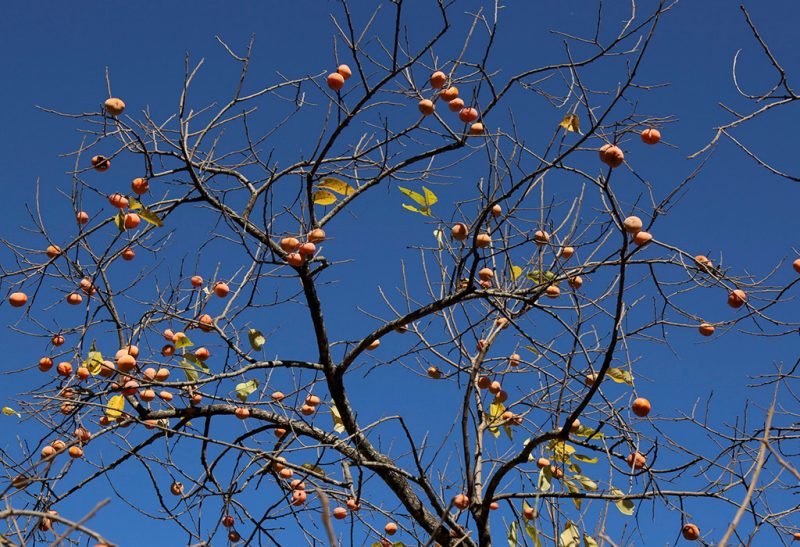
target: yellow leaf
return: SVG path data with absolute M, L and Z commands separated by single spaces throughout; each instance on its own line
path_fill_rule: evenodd
M 576 132 L 580 134 L 579 121 L 579 117 L 575 114 L 567 114 L 560 123 L 560 127 L 564 128 L 568 132 Z
M 106 415 L 109 419 L 113 419 L 117 418 L 122 415 L 122 411 L 125 405 L 125 397 L 121 395 L 117 395 L 110 398 L 107 404 Z
M 157 227 L 163 227 L 163 222 L 156 214 L 149 210 L 144 208 L 138 213 L 140 218 L 153 225 Z
M 313 195 L 313 199 L 315 204 L 320 205 L 330 205 L 336 202 L 337 199 L 335 195 L 330 192 L 326 190 L 317 190 Z
M 318 185 L 318 188 L 328 189 L 339 194 L 347 196 L 352 194 L 356 191 L 354 188 L 345 182 L 337 178 L 331 177 L 326 177 L 321 180 Z
M 124 220 L 124 215 L 121 210 L 120 210 L 116 216 L 115 214 L 114 221 L 115 225 L 116 225 L 120 232 L 121 232 L 125 231 Z
M 398 186 L 398 190 L 405 195 L 409 197 L 418 204 L 424 207 L 428 205 L 426 198 L 422 195 L 412 190 L 402 187 Z
M 423 186 L 422 188 L 425 198 L 427 206 L 431 206 L 438 202 L 438 197 L 430 190 Z
M 143 205 L 139 201 L 132 197 L 130 198 L 129 199 L 129 204 L 128 208 L 133 211 L 138 210 L 143 208 Z
M 606 373 L 607 376 L 611 378 L 614 382 L 619 383 L 624 383 L 633 386 L 633 378 L 631 374 L 627 371 L 619 368 L 609 368 Z
M 237 384 L 235 389 L 237 393 L 237 397 L 244 402 L 250 394 L 254 393 L 258 388 L 258 379 L 251 379 L 251 380 Z
M 333 404 L 331 407 L 331 412 L 333 420 L 334 426 L 334 432 L 341 433 L 345 431 L 345 427 L 344 425 L 337 407 Z
M 87 355 L 87 359 L 83 362 L 83 366 L 87 368 L 92 375 L 98 375 L 103 365 L 103 357 L 101 353 L 94 350 L 90 350 Z
M 15 415 L 20 418 L 22 417 L 17 411 L 10 407 L 6 406 L 5 406 L 3 407 L 2 408 L 2 413 L 7 416 L 10 416 Z
M 193 346 L 193 342 L 185 334 L 173 342 L 176 349 L 180 349 L 186 347 Z
M 511 277 L 514 281 L 522 275 L 523 271 L 522 267 L 512 265 L 511 268 Z
M 432 216 L 432 215 L 429 208 L 423 208 L 419 209 L 411 205 L 406 204 L 402 204 L 402 207 L 410 211 L 418 213 L 425 216 Z
M 439 249 L 443 249 L 444 247 L 443 235 L 443 231 L 439 229 L 437 229 L 433 231 L 433 235 L 436 237 L 438 244 Z

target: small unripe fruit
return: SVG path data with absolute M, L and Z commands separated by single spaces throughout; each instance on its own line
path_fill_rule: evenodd
M 52 345 L 57 347 L 63 345 L 65 341 L 64 337 L 61 335 L 54 335 L 51 340 Z
M 84 367 L 79 367 L 76 372 L 76 376 L 81 380 L 85 380 L 89 378 L 90 374 L 90 372 L 88 368 Z
M 124 227 L 127 229 L 134 229 L 138 227 L 140 223 L 140 218 L 138 214 L 134 213 L 127 213 L 124 218 Z
M 460 493 L 453 497 L 453 505 L 457 508 L 462 510 L 467 508 L 469 505 L 469 498 L 465 495 Z
M 149 402 L 155 400 L 156 396 L 156 392 L 152 389 L 147 388 L 149 389 L 142 390 L 139 395 L 142 401 Z
M 536 464 L 538 468 L 542 469 L 550 466 L 551 464 L 548 458 L 541 457 L 537 460 Z
M 72 364 L 68 362 L 62 362 L 57 365 L 57 371 L 59 375 L 64 376 L 69 376 L 72 374 L 73 368 Z
M 108 199 L 109 202 L 112 206 L 120 209 L 128 207 L 129 203 L 128 198 L 123 195 L 118 193 L 114 193 L 109 196 Z
M 91 163 L 94 169 L 100 172 L 107 171 L 110 167 L 110 160 L 104 156 L 100 155 L 96 155 L 91 158 Z
M 698 267 L 705 269 L 709 269 L 713 267 L 713 263 L 709 258 L 704 255 L 697 255 L 693 258 Z
M 83 456 L 83 450 L 80 446 L 74 445 L 69 448 L 68 452 L 70 457 L 75 458 L 79 458 Z
M 305 490 L 306 486 L 304 482 L 299 479 L 295 479 L 290 482 L 290 486 L 292 490 Z
M 449 102 L 458 97 L 459 91 L 457 87 L 453 86 L 445 89 L 440 92 L 440 96 L 444 101 Z
M 515 367 L 519 366 L 521 362 L 521 356 L 516 353 L 512 353 L 509 358 L 509 362 L 510 366 Z
M 276 391 L 271 394 L 272 401 L 278 402 L 282 401 L 285 397 L 284 393 L 283 393 L 279 391 Z
M 560 296 L 560 288 L 554 285 L 551 285 L 547 287 L 546 291 L 546 295 L 550 298 L 556 298 Z
M 39 360 L 38 367 L 40 371 L 45 372 L 49 371 L 51 369 L 53 365 L 53 360 L 48 357 L 44 357 Z
M 300 241 L 294 237 L 286 237 L 281 239 L 279 243 L 280 246 L 283 251 L 288 252 L 294 251 L 300 245 Z
M 496 395 L 500 393 L 502 389 L 502 384 L 498 381 L 493 381 L 489 386 L 489 390 L 492 394 Z
M 397 532 L 398 528 L 396 524 L 392 522 L 385 524 L 384 530 L 387 535 L 393 535 Z
M 574 248 L 570 246 L 566 246 L 561 249 L 560 257 L 565 260 L 569 259 L 574 253 Z
M 83 211 L 81 211 L 77 213 L 76 218 L 77 222 L 82 225 L 88 223 L 89 219 L 89 214 Z
M 646 463 L 646 457 L 638 452 L 634 452 L 629 455 L 626 459 L 627 464 L 635 470 L 639 470 L 643 469 Z
M 479 269 L 478 275 L 481 280 L 489 280 L 493 278 L 494 277 L 494 273 L 492 269 L 488 268 L 484 268 L 480 270 Z
M 91 438 L 91 433 L 86 429 L 82 427 L 78 427 L 74 432 L 75 436 L 80 442 L 85 443 L 89 442 Z
M 66 300 L 68 304 L 73 305 L 79 305 L 82 301 L 83 299 L 81 295 L 77 293 L 71 293 L 66 296 Z
M 324 230 L 320 228 L 312 229 L 307 236 L 308 241 L 315 244 L 323 242 L 326 238 L 326 234 Z
M 156 375 L 155 377 L 157 381 L 162 382 L 166 381 L 170 375 L 170 373 L 169 369 L 165 368 L 161 368 L 157 370 Z
M 477 236 L 476 240 L 476 244 L 478 248 L 486 248 L 490 246 L 492 241 L 491 236 L 487 233 L 482 233 Z
M 165 401 L 165 402 L 169 402 L 173 400 L 173 395 L 170 391 L 163 390 L 158 393 L 158 397 Z
M 353 498 L 348 498 L 346 502 L 347 507 L 352 511 L 356 511 L 360 509 L 360 504 Z
M 305 259 L 302 254 L 296 253 L 290 253 L 286 255 L 286 260 L 288 264 L 295 267 L 299 267 L 303 265 Z
M 291 503 L 295 506 L 301 506 L 306 502 L 307 498 L 307 493 L 303 490 L 296 490 L 292 492 L 292 499 Z
M 583 280 L 581 276 L 576 276 L 568 278 L 568 284 L 572 289 L 577 290 L 581 288 L 583 283 Z
M 305 400 L 305 404 L 309 405 L 310 406 L 318 406 L 321 402 L 321 400 L 318 396 L 314 395 L 308 395 Z
M 332 514 L 335 519 L 340 520 L 346 518 L 347 514 L 347 509 L 343 507 L 340 506 L 333 509 Z
M 136 359 L 131 355 L 126 353 L 117 358 L 117 367 L 119 371 L 123 373 L 127 373 L 133 370 L 136 366 Z
M 308 416 L 313 415 L 316 410 L 317 409 L 313 406 L 305 404 L 301 406 L 300 410 L 303 415 Z
M 163 346 L 161 350 L 161 354 L 166 357 L 170 357 L 170 356 L 174 355 L 175 349 L 174 345 L 169 344 L 167 344 Z
M 489 377 L 485 376 L 481 376 L 477 378 L 476 384 L 479 389 L 488 389 L 492 383 Z
M 463 108 L 459 113 L 459 118 L 462 122 L 469 123 L 473 122 L 478 119 L 479 115 L 478 111 L 474 108 L 469 107 L 467 108 Z
M 51 458 L 55 456 L 57 452 L 56 449 L 51 446 L 47 446 L 43 447 L 40 453 L 41 457 L 45 459 Z
M 549 242 L 550 238 L 550 234 L 548 232 L 541 230 L 537 230 L 534 234 L 533 238 L 535 243 L 540 246 L 545 245 Z
M 54 441 L 51 444 L 52 448 L 58 453 L 62 452 L 66 447 L 66 443 L 62 440 L 59 439 Z
M 222 520 L 222 525 L 226 528 L 232 528 L 235 524 L 235 518 L 230 515 L 225 515 Z
M 122 253 L 122 258 L 127 261 L 128 261 L 132 260 L 135 256 L 135 252 L 129 247 L 125 249 L 124 249 Z
M 470 135 L 477 136 L 477 135 L 481 135 L 484 133 L 485 129 L 484 124 L 479 122 L 475 122 L 470 126 L 469 131 Z
M 179 496 L 183 495 L 184 490 L 184 486 L 181 482 L 177 481 L 175 481 L 171 484 L 170 488 L 170 492 L 174 495 Z
M 314 243 L 307 242 L 300 245 L 298 249 L 299 254 L 306 257 L 309 256 L 313 256 L 316 251 L 316 247 Z

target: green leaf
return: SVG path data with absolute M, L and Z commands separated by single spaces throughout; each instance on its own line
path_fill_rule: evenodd
M 567 521 L 566 527 L 559 537 L 559 543 L 560 547 L 579 547 L 580 543 L 580 534 L 575 525 L 571 521 Z
M 236 385 L 235 389 L 237 396 L 242 402 L 246 401 L 247 397 L 253 393 L 258 389 L 259 383 L 257 379 L 252 379 L 245 382 L 239 383 Z
M 623 383 L 627 384 L 632 387 L 633 385 L 633 378 L 631 374 L 627 371 L 619 368 L 609 368 L 605 374 L 614 381 L 618 383 Z
M 567 114 L 562 120 L 559 125 L 559 126 L 563 128 L 568 132 L 576 132 L 580 135 L 579 118 L 577 114 Z
M 598 462 L 600 458 L 596 457 L 592 457 L 576 453 L 571 456 L 576 460 L 585 463 L 593 464 Z
M 518 541 L 517 522 L 513 520 L 508 530 L 507 537 L 509 547 L 518 547 Z
M 344 425 L 337 407 L 335 405 L 331 405 L 331 413 L 334 425 L 334 431 L 337 433 L 341 433 L 345 431 L 345 427 Z
M 120 232 L 121 232 L 125 231 L 124 220 L 124 215 L 121 210 L 114 216 L 114 222 Z
M 343 195 L 347 196 L 355 193 L 355 189 L 350 185 L 340 179 L 333 177 L 325 177 L 317 184 L 318 188 L 326 189 L 337 193 Z
M 195 382 L 199 379 L 199 375 L 197 370 L 194 365 L 190 360 L 186 359 L 182 359 L 179 364 L 184 371 L 187 381 L 191 382 Z
M 574 480 L 578 481 L 585 490 L 590 491 L 597 491 L 599 487 L 598 487 L 597 483 L 592 480 L 588 477 L 581 475 L 576 474 L 573 477 Z
M 322 476 L 325 476 L 325 473 L 323 469 L 313 464 L 309 463 L 305 463 L 301 465 L 301 467 Z
M 531 539 L 535 547 L 543 547 L 537 531 L 535 527 L 530 524 L 526 524 L 526 533 Z
M 105 412 L 107 417 L 110 419 L 115 419 L 122 415 L 122 411 L 125 405 L 125 399 L 123 395 L 115 395 L 109 399 Z
M 503 425 L 503 428 L 507 435 L 509 439 L 509 440 L 513 440 L 513 435 L 512 428 L 508 425 Z
M 631 500 L 627 499 L 619 499 L 614 502 L 618 510 L 623 514 L 627 516 L 632 516 L 635 508 L 635 504 Z M 624 493 L 620 490 L 615 488 L 611 488 L 610 491 L 615 496 L 624 496 Z
M 183 336 L 174 341 L 174 345 L 176 349 L 181 349 L 187 347 L 194 346 L 193 342 L 184 334 Z
M 2 411 L 3 415 L 10 416 L 15 415 L 19 418 L 22 418 L 21 414 L 11 407 L 5 406 L 3 408 L 2 406 Z
M 138 214 L 140 218 L 153 225 L 157 227 L 163 227 L 164 223 L 155 213 L 143 207 Z
M 597 542 L 593 537 L 588 535 L 584 532 L 583 539 L 584 543 L 584 547 L 599 547 L 598 543 Z
M 512 265 L 510 269 L 511 275 L 512 280 L 516 281 L 522 274 L 523 273 L 523 269 L 521 267 Z
M 538 481 L 537 485 L 540 492 L 545 492 L 549 491 L 551 487 L 552 472 L 550 466 L 547 466 L 539 470 Z
M 251 346 L 254 350 L 259 351 L 262 349 L 266 341 L 264 335 L 258 330 L 252 328 L 248 330 L 248 339 Z
M 326 190 L 316 190 L 313 195 L 313 202 L 318 205 L 322 205 L 326 206 L 335 203 L 337 200 L 336 196 L 332 193 Z
M 202 370 L 205 374 L 210 374 L 210 370 L 206 363 L 200 359 L 196 357 L 195 353 L 185 353 L 184 358 L 188 360 L 198 368 Z
M 87 357 L 83 362 L 83 366 L 87 368 L 92 375 L 98 375 L 103 365 L 103 357 L 101 353 L 93 349 L 88 352 Z

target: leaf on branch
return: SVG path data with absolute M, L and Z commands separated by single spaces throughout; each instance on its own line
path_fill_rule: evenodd
M 184 334 L 183 336 L 174 341 L 174 345 L 176 349 L 179 349 L 192 346 L 194 345 L 192 341 Z
M 522 275 L 523 271 L 522 267 L 512 265 L 510 269 L 511 274 L 511 278 L 514 282 L 515 281 Z
M 199 379 L 199 375 L 197 370 L 194 365 L 190 360 L 186 359 L 182 359 L 179 364 L 184 371 L 187 381 L 191 382 L 195 382 Z
M 593 537 L 589 535 L 584 533 L 583 538 L 584 543 L 584 547 L 599 547 L 597 542 Z
M 124 232 L 125 231 L 124 220 L 124 215 L 121 210 L 114 216 L 114 222 L 116 226 L 120 232 Z
M 567 487 L 570 493 L 574 494 L 578 494 L 580 491 L 577 485 L 573 482 L 568 480 L 563 481 Z M 575 497 L 571 499 L 577 510 L 580 510 L 582 505 L 582 498 Z
M 568 463 L 571 455 L 575 453 L 575 448 L 563 441 L 550 441 L 550 448 L 553 453 L 553 459 L 554 459 L 560 462 Z
M 444 249 L 443 231 L 439 229 L 437 229 L 432 232 L 434 236 L 437 240 L 439 249 Z
M 92 375 L 97 375 L 101 370 L 103 363 L 103 357 L 101 352 L 94 350 L 94 347 L 92 345 L 92 349 L 88 352 L 87 357 L 83 362 L 83 366 L 87 368 Z
M 499 437 L 499 424 L 502 415 L 506 409 L 502 402 L 500 402 L 495 399 L 490 405 L 489 416 L 489 431 L 495 438 Z
M 631 374 L 627 371 L 619 368 L 609 368 L 606 373 L 611 379 L 617 383 L 623 383 L 627 384 L 632 387 L 633 385 L 633 378 Z
M 245 382 L 239 383 L 236 385 L 235 390 L 239 399 L 243 402 L 245 402 L 248 396 L 255 392 L 258 388 L 259 384 L 257 379 L 252 379 Z
M 625 515 L 630 516 L 634 514 L 635 504 L 631 500 L 625 499 L 619 499 L 614 502 L 617 508 L 621 513 Z M 610 491 L 615 496 L 624 496 L 624 493 L 620 490 L 615 488 L 611 488 Z
M 575 525 L 571 521 L 567 521 L 566 527 L 559 537 L 559 543 L 560 547 L 579 547 L 580 543 L 580 534 Z
M 251 346 L 254 350 L 259 351 L 262 349 L 266 341 L 264 335 L 258 330 L 252 328 L 248 330 L 248 339 Z
M 576 460 L 585 463 L 593 464 L 598 462 L 599 461 L 598 457 L 592 457 L 576 453 L 571 456 Z
M 318 188 L 326 189 L 345 196 L 351 195 L 356 192 L 353 187 L 340 179 L 333 177 L 325 177 L 317 185 Z
M 538 532 L 534 526 L 530 524 L 526 524 L 526 533 L 531 539 L 535 547 L 542 547 L 542 544 L 538 534 Z
M 507 537 L 509 547 L 518 547 L 518 539 L 517 522 L 513 520 L 508 530 Z
M 106 417 L 110 419 L 115 419 L 122 415 L 122 411 L 125 405 L 125 399 L 123 395 L 115 395 L 109 399 L 106 409 Z
M 138 210 L 143 208 L 143 206 L 141 202 L 140 202 L 136 199 L 130 196 L 129 201 L 129 207 L 128 205 L 129 210 L 133 211 Z
M 579 118 L 577 114 L 567 114 L 562 120 L 559 125 L 559 126 L 563 128 L 568 132 L 576 132 L 581 135 L 580 128 Z
M 308 470 L 321 476 L 325 476 L 326 475 L 323 469 L 313 464 L 309 463 L 305 463 L 301 465 L 301 467 Z
M 313 195 L 313 199 L 314 203 L 318 205 L 322 205 L 326 206 L 335 203 L 337 200 L 336 196 L 332 193 L 326 190 L 317 190 Z
M 601 439 L 604 438 L 604 433 L 595 431 L 593 428 L 583 425 L 581 425 L 574 434 L 575 435 L 580 437 L 593 438 Z M 581 461 L 586 461 L 586 463 L 596 463 L 597 459 L 598 458 L 594 458 L 594 461 L 580 460 Z
M 139 214 L 140 218 L 153 225 L 157 227 L 163 227 L 164 223 L 156 214 L 146 208 L 142 208 Z
M 415 212 L 424 216 L 428 216 L 428 217 L 432 216 L 430 209 L 426 207 L 421 209 L 411 205 L 406 204 L 402 204 L 402 207 L 412 212 Z
M 418 193 L 410 189 L 398 186 L 399 191 L 410 198 L 421 207 L 419 208 L 406 204 L 401 204 L 405 209 L 427 216 L 432 216 L 431 207 L 434 204 L 438 202 L 438 197 L 430 190 L 424 187 L 422 188 L 424 195 Z
M 545 492 L 549 491 L 551 487 L 552 472 L 550 466 L 546 466 L 539 470 L 538 481 L 537 485 L 540 492 Z
M 599 487 L 598 487 L 597 483 L 592 480 L 588 477 L 581 475 L 573 475 L 574 480 L 577 480 L 585 490 L 590 491 L 597 491 Z
M 2 406 L 2 411 L 3 415 L 10 416 L 15 415 L 19 418 L 22 418 L 21 414 L 11 407 L 5 406 L 3 408 Z
M 206 363 L 200 359 L 196 357 L 195 353 L 185 353 L 184 355 L 185 359 L 189 360 L 193 364 L 207 374 L 210 374 L 210 370 Z
M 337 433 L 341 433 L 345 431 L 345 427 L 344 425 L 337 407 L 335 405 L 331 405 L 331 413 L 334 425 L 334 431 Z

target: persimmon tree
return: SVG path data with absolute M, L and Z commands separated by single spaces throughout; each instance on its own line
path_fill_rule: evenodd
M 594 35 L 563 34 L 563 56 L 510 72 L 492 58 L 492 48 L 504 25 L 499 4 L 468 15 L 449 3 L 432 2 L 425 8 L 396 0 L 364 14 L 345 3 L 333 14 L 330 70 L 256 78 L 250 71 L 252 45 L 218 41 L 240 73 L 221 102 L 199 103 L 194 92 L 207 67 L 187 57 L 184 83 L 171 114 L 158 118 L 146 108 L 147 98 L 115 97 L 110 75 L 105 97 L 83 113 L 48 112 L 79 129 L 70 186 L 59 197 L 73 207 L 68 219 L 45 214 L 40 192 L 31 203 L 30 228 L 40 235 L 39 249 L 7 241 L 2 278 L 9 300 L 2 317 L 31 340 L 24 372 L 31 388 L 3 412 L 22 417 L 20 445 L 3 453 L 6 542 L 58 541 L 126 543 L 92 520 L 108 501 L 91 486 L 100 482 L 129 513 L 128 525 L 165 520 L 189 543 L 480 545 L 630 545 L 642 512 L 669 510 L 675 538 L 714 540 L 684 503 L 697 498 L 731 516 L 730 536 L 792 539 L 795 503 L 785 497 L 797 475 L 786 438 L 770 435 L 771 419 L 784 408 L 745 412 L 733 432 L 716 430 L 700 410 L 650 420 L 649 383 L 637 379 L 637 363 L 671 331 L 687 329 L 710 339 L 755 324 L 759 333 L 785 334 L 798 328 L 773 315 L 797 283 L 776 273 L 758 279 L 702 249 L 682 249 L 658 228 L 704 165 L 688 161 L 685 179 L 656 185 L 636 154 L 649 147 L 669 154 L 669 112 L 640 113 L 636 98 L 652 89 L 637 77 L 659 22 L 674 6 L 663 1 L 647 14 L 633 3 L 629 18 L 614 26 L 598 12 Z M 422 9 L 437 28 L 424 38 L 408 36 L 404 25 Z M 387 228 L 382 218 L 400 211 L 424 240 Z M 515 112 L 529 102 L 537 105 L 535 128 Z M 794 371 L 779 373 L 763 382 L 778 392 Z M 710 310 L 697 305 L 696 293 L 710 294 L 722 304 Z M 359 266 L 380 254 L 380 268 Z

